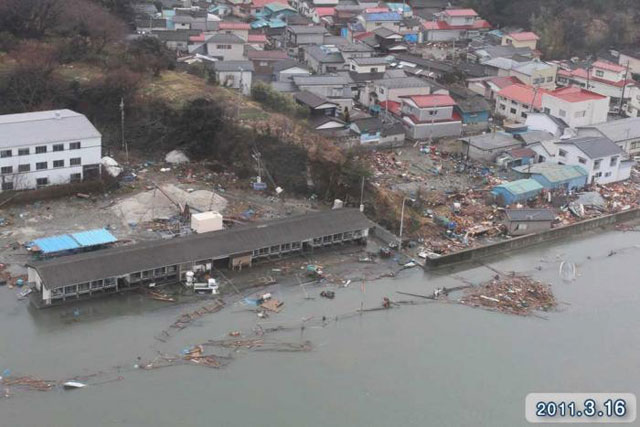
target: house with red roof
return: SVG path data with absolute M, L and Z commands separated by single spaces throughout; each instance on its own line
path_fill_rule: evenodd
M 537 46 L 537 42 L 539 39 L 538 35 L 532 32 L 516 32 L 503 35 L 501 44 L 504 46 L 512 46 L 516 48 L 529 48 L 532 50 L 536 50 Z
M 626 67 L 610 62 L 602 60 L 598 60 L 586 69 L 582 68 L 572 68 L 568 63 L 559 63 L 560 68 L 558 69 L 557 80 L 558 85 L 563 86 L 570 86 L 575 85 L 596 93 L 610 98 L 610 108 L 615 110 L 619 108 L 622 98 L 622 103 L 623 107 L 631 101 L 632 94 L 634 87 L 638 87 L 638 83 L 631 79 L 627 72 Z
M 593 125 L 593 124 L 606 122 L 609 109 L 609 97 L 602 95 L 577 87 L 567 87 L 543 93 L 541 103 L 542 111 L 553 116 L 561 119 L 571 127 L 575 128 Z
M 529 112 L 536 111 L 541 111 L 542 105 L 542 95 L 548 91 L 541 88 L 536 88 L 523 84 L 514 84 L 501 89 L 496 95 L 495 113 L 505 118 L 510 121 L 521 123 L 525 122 Z
M 433 42 L 444 41 L 453 41 L 472 37 L 479 34 L 491 30 L 491 25 L 485 20 L 480 18 L 476 11 L 472 9 L 448 9 L 435 15 L 434 21 L 427 21 L 423 23 L 424 35 L 424 40 Z
M 523 82 L 514 76 L 489 76 L 485 77 L 471 78 L 467 79 L 467 87 L 474 92 L 484 96 L 485 99 L 489 100 L 493 100 L 498 92 L 506 87 L 516 84 L 522 84 Z
M 415 140 L 424 140 L 452 136 L 459 136 L 462 131 L 462 119 L 459 114 L 454 111 L 456 103 L 450 95 L 438 94 L 430 94 L 428 95 L 414 95 L 402 97 L 402 106 L 401 111 L 402 119 L 407 129 L 407 136 Z
M 248 41 L 250 26 L 249 24 L 244 22 L 228 21 L 222 21 L 218 23 L 217 33 L 228 34 L 234 34 L 246 41 Z

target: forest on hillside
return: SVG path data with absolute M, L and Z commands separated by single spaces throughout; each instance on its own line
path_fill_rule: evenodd
M 628 48 L 639 47 L 640 39 L 640 0 L 465 0 L 466 6 L 472 7 L 496 27 L 520 27 L 534 31 L 541 37 L 540 47 L 547 58 L 553 59 L 592 54 L 607 48 Z

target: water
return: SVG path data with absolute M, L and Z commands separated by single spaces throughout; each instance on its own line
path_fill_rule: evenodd
M 198 426 L 205 425 L 228 426 L 426 426 L 524 426 L 524 399 L 528 392 L 640 392 L 640 372 L 636 357 L 640 351 L 639 276 L 640 233 L 607 232 L 491 260 L 491 266 L 501 271 L 516 270 L 550 282 L 561 304 L 558 312 L 544 314 L 548 319 L 514 317 L 456 305 L 433 303 L 368 314 L 277 335 L 282 340 L 310 339 L 315 349 L 308 353 L 239 353 L 231 365 L 221 370 L 184 366 L 147 371 L 133 369 L 137 356 L 151 360 L 159 351 L 176 354 L 187 345 L 221 337 L 233 330 L 251 330 L 258 318 L 236 306 L 206 317 L 164 344 L 152 338 L 189 307 L 170 307 L 132 297 L 80 305 L 79 321 L 73 321 L 73 308 L 33 311 L 16 302 L 11 289 L 0 289 L 0 371 L 9 367 L 13 374 L 32 374 L 44 378 L 59 379 L 103 371 L 93 382 L 121 377 L 125 379 L 76 391 L 27 392 L 0 401 L 0 426 Z M 282 313 L 272 316 L 268 325 L 299 324 L 304 316 L 331 317 L 358 309 L 364 297 L 364 307 L 378 306 L 383 296 L 401 299 L 396 290 L 427 294 L 436 286 L 458 286 L 460 282 L 453 274 L 478 283 L 495 274 L 483 266 L 428 276 L 417 270 L 406 271 L 398 278 L 368 283 L 363 298 L 359 283 L 336 291 L 336 300 L 305 300 L 301 289 L 279 290 L 287 305 Z M 579 277 L 567 284 L 558 277 L 560 260 L 575 261 Z M 309 290 L 315 296 L 320 289 Z

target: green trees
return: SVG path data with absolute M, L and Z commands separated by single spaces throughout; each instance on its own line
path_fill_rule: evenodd
M 270 85 L 263 82 L 258 82 L 252 86 L 251 94 L 252 98 L 270 110 L 288 115 L 304 118 L 308 115 L 308 111 L 304 108 L 298 105 L 293 98 L 289 95 L 278 92 L 271 87 Z

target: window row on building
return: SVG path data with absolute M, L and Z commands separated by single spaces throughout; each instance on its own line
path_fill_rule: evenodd
M 12 166 L 4 166 L 0 168 L 0 174 L 4 175 L 8 174 L 32 172 L 31 163 L 26 163 L 24 164 L 19 164 L 17 168 L 15 168 Z M 49 162 L 46 161 L 42 162 L 35 162 L 35 171 L 45 170 L 49 169 Z M 55 160 L 51 162 L 52 168 L 61 168 L 65 167 L 65 160 L 63 159 L 61 160 Z M 69 163 L 68 166 L 81 166 L 82 162 L 80 157 L 69 159 Z
M 6 158 L 13 157 L 14 155 L 21 156 L 31 155 L 31 148 L 28 147 L 24 148 L 19 148 L 16 150 L 10 149 L 0 150 L 0 158 Z M 33 154 L 44 154 L 48 152 L 48 147 L 46 144 L 41 146 L 36 146 Z M 60 143 L 58 144 L 53 144 L 51 147 L 52 152 L 60 152 L 65 150 L 65 143 Z M 68 144 L 67 150 L 76 150 L 81 148 L 81 142 L 72 142 Z

